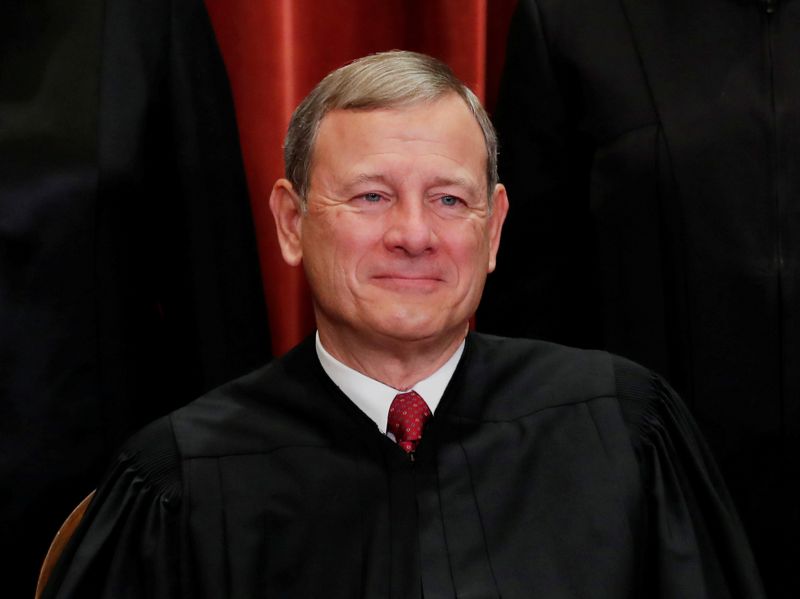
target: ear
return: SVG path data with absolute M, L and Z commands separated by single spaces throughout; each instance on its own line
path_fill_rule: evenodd
M 275 222 L 278 240 L 284 261 L 293 267 L 299 265 L 302 259 L 302 220 L 303 208 L 299 197 L 295 192 L 291 183 L 287 180 L 282 178 L 274 184 L 269 202 Z
M 507 195 L 505 187 L 501 184 L 497 184 L 493 193 L 492 202 L 492 211 L 488 218 L 489 248 L 489 260 L 487 272 L 492 273 L 496 266 L 496 258 L 499 247 L 502 227 L 506 217 L 509 208 Z

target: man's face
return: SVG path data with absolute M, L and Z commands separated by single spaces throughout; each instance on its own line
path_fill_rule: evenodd
M 486 188 L 486 149 L 481 129 L 464 102 L 454 94 L 436 101 L 400 109 L 363 111 L 339 110 L 328 113 L 320 124 L 314 153 L 306 212 L 296 215 L 297 245 L 314 298 L 317 320 L 321 334 L 370 342 L 433 340 L 443 336 L 462 335 L 479 302 L 487 273 L 494 268 L 501 227 L 508 205 L 501 185 L 494 192 L 494 210 L 490 213 Z

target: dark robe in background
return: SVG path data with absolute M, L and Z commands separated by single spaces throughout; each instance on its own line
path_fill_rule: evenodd
M 640 366 L 602 352 L 581 351 L 541 342 L 473 335 L 412 460 L 337 388 L 320 367 L 312 337 L 273 364 L 220 388 L 144 429 L 125 446 L 54 572 L 44 598 L 231 598 L 439 598 L 656 599 L 763 598 L 754 562 L 731 501 L 711 457 L 681 401 L 662 380 Z
M 495 273 L 490 278 L 477 322 L 482 331 L 549 339 L 585 347 L 601 347 L 633 359 L 664 375 L 685 399 L 716 455 L 750 537 L 769 592 L 773 597 L 800 598 L 800 242 L 800 2 L 740 0 L 521 0 L 512 26 L 496 120 L 499 129 L 501 178 L 509 190 L 510 207 Z
M 267 360 L 269 340 L 250 211 L 228 83 L 202 0 L 92 0 L 81 2 L 4 0 L 0 9 L 0 549 L 4 598 L 33 597 L 39 566 L 58 527 L 71 510 L 97 483 L 124 439 L 140 426 Z

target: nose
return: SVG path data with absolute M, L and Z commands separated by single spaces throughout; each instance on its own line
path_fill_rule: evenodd
M 384 237 L 386 248 L 394 252 L 402 252 L 410 256 L 417 256 L 434 252 L 436 244 L 436 235 L 433 227 L 432 216 L 421 198 L 400 198 L 392 207 L 389 212 L 387 226 Z

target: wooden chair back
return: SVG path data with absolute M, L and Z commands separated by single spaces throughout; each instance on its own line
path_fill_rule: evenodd
M 54 567 L 62 553 L 66 545 L 80 522 L 95 492 L 93 490 L 89 495 L 82 500 L 73 510 L 61 526 L 52 541 L 41 567 L 35 594 L 35 599 L 39 599 Z

